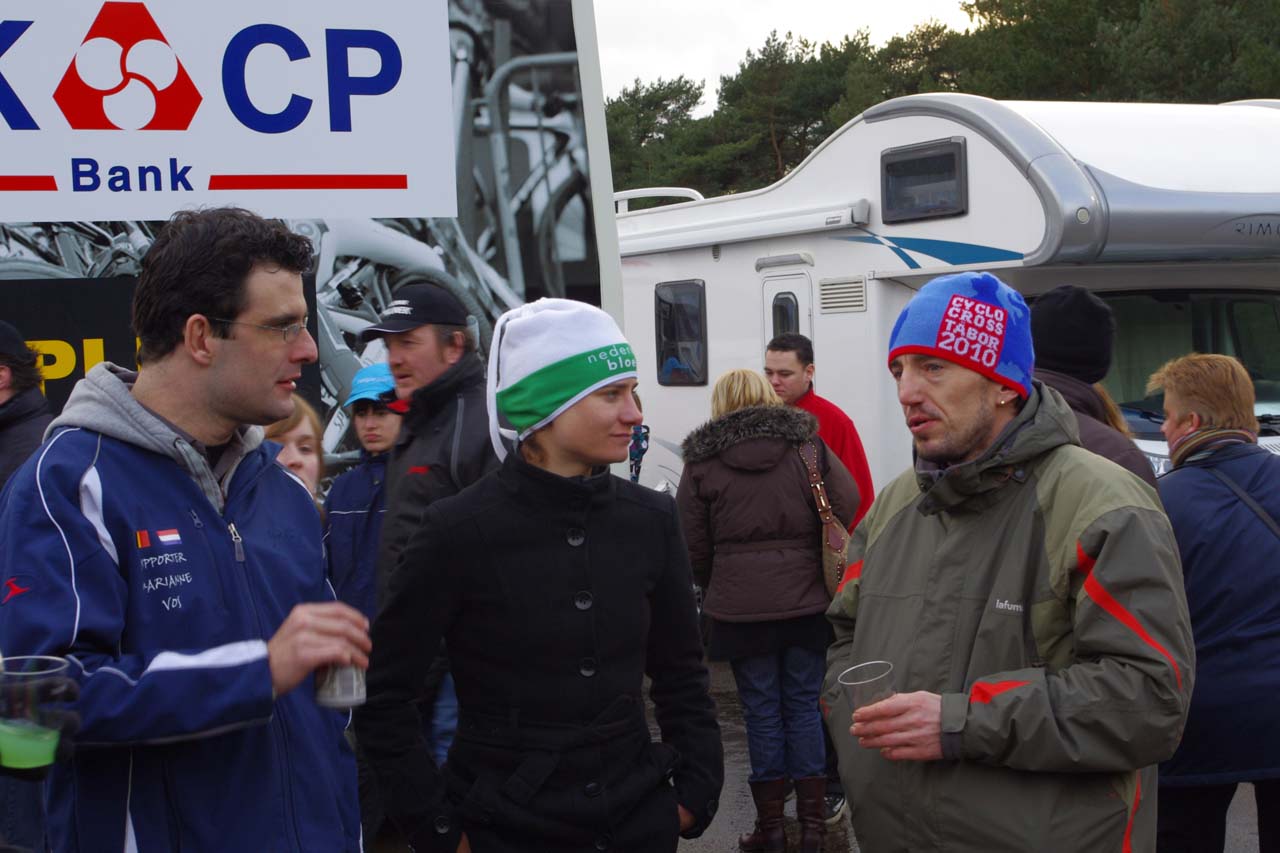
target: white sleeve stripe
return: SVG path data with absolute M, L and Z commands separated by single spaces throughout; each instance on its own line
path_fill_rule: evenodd
M 102 486 L 100 476 L 96 469 L 97 452 L 94 461 L 81 479 L 80 488 L 80 511 L 94 528 L 101 546 L 118 568 L 119 558 L 115 545 L 105 525 Z M 101 436 L 99 436 L 99 452 L 101 444 Z
M 267 644 L 261 640 L 245 640 L 207 649 L 196 654 L 186 654 L 169 651 L 161 652 L 153 658 L 151 663 L 142 674 L 143 678 L 149 673 L 163 671 L 239 666 L 267 658 Z
M 47 515 L 57 530 L 61 538 L 68 557 L 72 592 L 75 599 L 75 614 L 69 646 L 74 646 L 77 635 L 81 609 L 81 604 L 76 585 L 76 564 L 65 533 L 49 509 L 41 478 L 41 469 L 46 456 L 60 438 L 72 432 L 80 431 L 80 428 L 70 428 L 60 433 L 52 439 L 42 452 L 36 468 L 36 482 L 42 505 Z

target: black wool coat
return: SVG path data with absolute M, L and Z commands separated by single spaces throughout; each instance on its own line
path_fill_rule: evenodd
M 374 649 L 368 676 L 368 703 L 356 713 L 356 730 L 392 816 L 417 850 L 453 853 L 464 830 L 475 853 L 503 851 L 675 851 L 678 832 L 677 803 L 692 812 L 697 821 L 684 837 L 699 836 L 715 812 L 723 777 L 723 753 L 698 633 L 688 559 L 673 499 L 606 474 L 566 479 L 530 465 L 513 453 L 501 468 L 455 497 L 431 504 L 402 556 L 372 631 Z M 426 667 L 442 636 L 446 641 L 460 705 L 459 729 L 443 773 L 430 761 L 414 701 Z M 647 675 L 662 741 L 652 743 L 645 719 L 641 685 Z
M 1077 378 L 1046 369 L 1036 369 L 1035 377 L 1061 394 L 1077 417 L 1081 445 L 1086 449 L 1112 461 L 1134 474 L 1155 489 L 1156 483 L 1154 468 L 1132 440 L 1106 423 L 1106 415 L 1103 402 L 1091 385 Z

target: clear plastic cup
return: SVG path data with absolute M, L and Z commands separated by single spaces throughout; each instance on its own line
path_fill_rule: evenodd
M 352 665 L 326 667 L 317 671 L 315 680 L 317 705 L 337 709 L 350 709 L 364 704 L 366 700 L 366 686 L 365 671 L 359 667 Z
M 893 675 L 893 664 L 887 661 L 869 661 L 852 666 L 839 674 L 837 680 L 847 695 L 851 713 L 866 705 L 870 705 L 892 696 L 896 693 Z
M 29 769 L 47 766 L 54 762 L 60 735 L 59 729 L 41 725 L 44 718 L 40 710 L 44 704 L 42 682 L 55 678 L 65 677 L 68 664 L 64 658 L 48 656 L 19 656 L 0 659 L 0 765 L 12 769 Z

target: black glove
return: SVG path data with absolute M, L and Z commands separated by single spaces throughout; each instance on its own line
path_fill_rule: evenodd
M 68 706 L 79 697 L 79 684 L 67 677 L 43 678 L 30 685 L 7 683 L 0 687 L 0 719 L 24 719 L 44 728 L 57 730 L 59 734 L 54 763 L 69 759 L 75 750 L 72 737 L 79 729 L 79 715 Z M 43 780 L 51 765 L 32 768 L 12 768 L 5 765 L 2 745 L 0 745 L 0 773 L 8 777 L 32 781 Z

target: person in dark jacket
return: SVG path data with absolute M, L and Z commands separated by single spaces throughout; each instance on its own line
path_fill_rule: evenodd
M 1061 394 L 1077 417 L 1081 446 L 1112 461 L 1133 473 L 1154 489 L 1156 482 L 1154 468 L 1130 438 L 1110 425 L 1106 402 L 1094 385 L 1105 379 L 1111 365 L 1115 331 L 1114 319 L 1110 307 L 1096 295 L 1080 287 L 1065 284 L 1037 298 L 1031 307 L 1031 324 L 1035 356 L 1035 377 Z
M 1195 642 L 1197 674 L 1186 728 L 1176 753 L 1159 767 L 1158 846 L 1161 853 L 1223 851 L 1227 810 L 1239 782 L 1252 782 L 1257 803 L 1260 849 L 1266 853 L 1280 850 L 1280 715 L 1275 712 L 1280 690 L 1280 503 L 1280 457 L 1258 446 L 1254 387 L 1245 368 L 1230 356 L 1193 354 L 1168 362 L 1151 377 L 1148 392 L 1164 389 L 1164 434 L 1169 443 L 1173 470 L 1159 479 L 1158 489 L 1177 540 Z
M 0 319 L 0 492 L 10 477 L 40 445 L 45 430 L 52 419 L 46 400 L 40 390 L 39 354 L 27 345 L 21 333 L 12 325 Z M 43 847 L 44 825 L 41 787 L 37 782 L 19 779 L 0 778 L 0 847 L 6 838 L 10 843 L 33 849 Z M 4 591 L 6 603 L 13 592 L 11 587 Z
M 484 398 L 484 365 L 477 352 L 477 340 L 462 303 L 443 287 L 424 283 L 400 287 L 378 323 L 362 331 L 363 340 L 383 339 L 398 398 L 392 409 L 405 415 L 386 470 L 386 508 L 377 565 L 377 587 L 379 600 L 402 550 L 431 502 L 457 493 L 499 465 L 488 440 L 489 430 Z M 456 727 L 457 703 L 445 653 L 440 653 L 425 677 L 419 702 L 433 709 L 429 731 L 434 755 L 446 753 Z
M 388 364 L 380 363 L 361 368 L 353 378 L 346 405 L 351 415 L 351 427 L 362 449 L 360 463 L 335 479 L 326 498 L 324 509 L 325 541 L 329 580 L 338 599 L 359 610 L 371 621 L 376 614 L 376 559 L 385 508 L 386 459 L 398 435 L 401 416 L 387 408 L 387 397 L 394 395 L 394 384 Z M 383 823 L 383 810 L 374 779 L 357 745 L 361 823 L 365 843 L 372 843 Z
M 825 831 L 826 758 L 819 703 L 829 630 L 823 613 L 831 602 L 823 582 L 819 518 L 802 450 L 813 452 L 837 520 L 847 526 L 858 510 L 859 494 L 851 474 L 817 435 L 818 424 L 813 414 L 783 404 L 763 377 L 751 370 L 731 370 L 718 380 L 712 394 L 712 420 L 694 430 L 683 442 L 684 469 L 677 497 L 696 582 L 707 591 L 703 610 L 711 619 L 710 658 L 731 661 L 747 729 L 751 766 L 749 782 L 757 811 L 756 828 L 739 839 L 742 851 L 784 852 L 783 807 L 787 779 L 795 783 L 802 852 L 817 853 Z
M 326 548 L 330 579 L 338 599 L 361 611 L 371 622 L 376 614 L 376 561 L 385 509 L 386 461 L 398 435 L 402 416 L 389 409 L 386 398 L 394 393 L 394 384 L 388 364 L 380 363 L 364 367 L 355 374 L 346 403 L 351 415 L 351 427 L 361 447 L 360 463 L 333 480 L 324 507 Z
M 12 325 L 0 319 L 0 489 L 41 443 L 45 431 L 52 419 L 48 405 L 40 389 L 39 353 L 28 347 L 21 333 Z
M 496 325 L 488 395 L 494 450 L 505 457 L 502 467 L 454 497 L 431 504 L 390 578 L 387 599 L 375 623 L 368 702 L 356 715 L 357 732 L 386 795 L 388 811 L 420 853 L 529 851 L 667 853 L 705 829 L 716 810 L 723 776 L 722 748 L 698 633 L 687 552 L 672 499 L 609 474 L 607 465 L 626 460 L 633 426 L 641 421 L 634 399 L 636 359 L 611 317 L 598 309 L 569 300 L 544 299 L 506 313 Z M 445 636 L 461 707 L 459 732 L 443 768 L 436 768 L 421 738 L 414 700 L 429 655 Z M 645 720 L 642 684 L 647 674 L 661 742 L 652 742 Z M 498 412 L 515 429 L 516 449 L 508 455 L 498 432 Z

